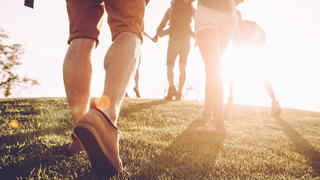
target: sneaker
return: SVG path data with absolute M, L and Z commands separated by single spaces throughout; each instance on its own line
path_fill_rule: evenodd
M 101 110 L 97 109 L 92 109 L 84 115 L 75 125 L 74 131 L 86 151 L 90 161 L 92 167 L 96 172 L 101 173 L 112 176 L 119 172 L 123 170 L 122 162 L 119 155 L 119 132 L 116 126 L 112 122 Z
M 141 98 L 140 95 L 138 87 L 134 87 L 134 89 L 133 89 L 135 93 L 137 98 Z
M 281 109 L 278 101 L 273 101 L 271 105 L 271 114 L 270 112 L 271 116 L 275 117 L 280 115 L 281 113 Z
M 168 94 L 167 95 L 165 98 L 167 100 L 172 100 L 173 97 L 177 95 L 177 91 L 175 87 L 176 86 L 170 86 L 168 90 Z

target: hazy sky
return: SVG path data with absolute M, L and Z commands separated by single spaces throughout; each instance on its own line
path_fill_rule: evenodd
M 268 63 L 268 77 L 274 88 L 281 105 L 285 107 L 290 107 L 320 111 L 320 85 L 319 81 L 320 75 L 320 0 L 248 0 L 239 7 L 245 19 L 257 21 L 265 31 L 267 36 L 267 43 L 260 55 L 261 59 Z M 23 6 L 24 0 L 0 0 L 0 28 L 4 29 L 13 41 L 24 45 L 25 53 L 22 60 L 24 65 L 20 67 L 21 72 L 40 81 L 41 85 L 28 90 L 21 91 L 18 96 L 47 97 L 54 96 L 65 97 L 62 76 L 62 65 L 65 52 L 68 46 L 66 42 L 68 37 L 68 22 L 65 1 L 41 0 L 35 0 L 35 10 Z M 150 98 L 159 98 L 163 96 L 167 85 L 165 67 L 166 46 L 167 38 L 160 39 L 158 46 L 146 38 L 142 46 L 141 83 L 141 95 Z M 92 96 L 100 96 L 102 92 L 104 73 L 102 65 L 104 54 L 110 44 L 109 28 L 105 25 L 100 36 L 101 41 L 93 57 L 93 72 Z M 241 81 L 235 92 L 235 103 L 270 105 L 270 100 L 262 86 L 255 82 Z M 147 8 L 145 16 L 145 31 L 153 36 L 158 25 L 165 11 L 169 6 L 171 0 L 151 0 Z M 189 58 L 187 88 L 197 87 L 202 92 L 202 86 L 204 80 L 202 70 L 202 62 L 197 49 L 192 48 Z M 227 50 L 225 59 L 232 57 L 240 57 L 232 54 L 232 50 Z M 203 97 L 202 93 L 193 97 L 189 93 L 189 98 L 195 97 L 199 98 Z

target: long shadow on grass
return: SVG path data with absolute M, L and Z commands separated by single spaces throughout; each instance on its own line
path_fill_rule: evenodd
M 276 117 L 277 123 L 281 126 L 283 130 L 286 134 L 291 140 L 296 147 L 299 153 L 301 153 L 308 161 L 310 165 L 319 176 L 320 174 L 320 153 L 314 149 L 312 145 L 299 134 L 293 127 L 280 117 Z
M 67 145 L 60 146 L 48 147 L 46 145 L 40 144 L 35 144 L 37 145 L 32 145 L 28 147 L 28 148 L 17 154 L 16 155 L 18 156 L 25 155 L 21 158 L 25 159 L 17 162 L 4 167 L 0 167 L 0 179 L 7 180 L 16 179 L 16 177 L 25 177 L 29 175 L 33 169 L 45 168 L 51 165 L 56 164 L 59 162 L 68 158 L 69 157 L 65 155 L 65 152 Z M 64 169 L 59 169 L 62 170 Z
M 141 163 L 144 167 L 143 166 L 138 173 L 134 173 L 129 179 L 160 179 L 164 178 L 181 179 L 194 179 L 206 176 L 213 172 L 215 164 L 215 160 L 218 155 L 218 153 L 222 150 L 224 138 L 219 137 L 212 134 L 205 133 L 201 133 L 194 128 L 199 127 L 199 122 L 193 121 L 187 128 L 184 132 L 180 134 L 177 138 L 173 140 L 171 144 L 165 149 L 156 157 L 152 159 L 145 165 Z

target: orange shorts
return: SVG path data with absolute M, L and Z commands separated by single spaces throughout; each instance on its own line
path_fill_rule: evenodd
M 69 44 L 73 39 L 78 38 L 88 38 L 96 40 L 97 44 L 99 43 L 98 37 L 100 32 L 101 20 L 106 8 L 108 15 L 108 22 L 112 36 L 112 41 L 116 38 L 119 33 L 124 32 L 130 32 L 138 35 L 142 40 L 143 26 L 143 21 L 145 6 L 145 0 L 67 0 L 67 9 L 69 18 L 70 26 L 70 35 L 68 41 Z

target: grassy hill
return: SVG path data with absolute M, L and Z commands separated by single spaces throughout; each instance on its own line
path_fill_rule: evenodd
M 204 134 L 195 130 L 201 123 L 199 116 L 202 107 L 201 103 L 194 101 L 177 101 L 126 99 L 121 114 L 118 125 L 121 130 L 120 152 L 125 168 L 124 172 L 112 178 L 115 179 L 320 179 L 320 113 L 316 112 L 288 109 L 283 109 L 282 116 L 275 119 L 269 116 L 269 108 L 252 106 L 235 105 L 226 116 L 227 132 L 226 138 L 222 139 L 210 134 Z M 102 178 L 92 173 L 85 151 L 69 157 L 65 153 L 65 149 L 70 142 L 71 127 L 70 114 L 66 100 L 62 98 L 37 98 L 33 99 L 9 99 L 0 101 L 0 179 L 98 179 Z M 19 120 L 19 128 L 13 128 L 14 124 L 13 120 Z

